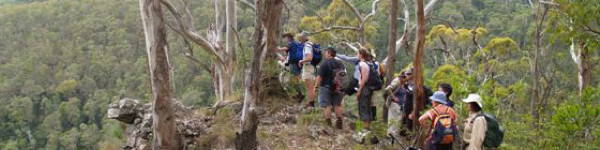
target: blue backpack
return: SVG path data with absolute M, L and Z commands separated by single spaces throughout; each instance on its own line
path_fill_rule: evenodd
M 299 61 L 303 59 L 303 51 L 304 45 L 298 42 L 295 41 L 288 44 L 288 51 L 289 49 L 288 56 L 289 54 L 288 61 L 290 63 L 297 64 Z
M 312 46 L 313 50 L 312 51 L 313 57 L 311 61 L 311 64 L 315 66 L 316 66 L 321 62 L 322 58 L 322 53 L 320 48 L 320 44 L 313 44 Z

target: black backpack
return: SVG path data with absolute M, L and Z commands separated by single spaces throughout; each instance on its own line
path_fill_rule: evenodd
M 322 52 L 320 48 L 320 44 L 312 43 L 312 53 L 313 59 L 312 57 L 311 63 L 312 65 L 317 66 L 322 60 Z
M 376 68 L 375 67 L 375 63 L 369 62 L 367 63 L 370 69 L 369 70 L 369 77 L 367 80 L 366 86 L 370 88 L 370 89 L 375 91 L 380 90 L 382 89 L 383 85 L 383 81 Z

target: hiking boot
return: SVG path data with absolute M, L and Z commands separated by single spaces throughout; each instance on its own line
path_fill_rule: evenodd
M 388 134 L 388 138 L 389 140 L 391 145 L 394 145 L 396 143 L 396 139 L 393 134 L 389 133 L 391 134 Z
M 302 93 L 298 93 L 297 95 L 292 96 L 292 98 L 297 100 L 298 103 L 301 103 L 305 97 Z
M 336 121 L 335 127 L 338 129 L 343 129 L 343 119 L 342 118 L 338 118 Z
M 313 101 L 309 101 L 305 106 L 305 108 L 315 107 L 315 102 Z

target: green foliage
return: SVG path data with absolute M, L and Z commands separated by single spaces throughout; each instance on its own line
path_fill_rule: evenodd
M 599 147 L 598 142 L 594 143 L 594 139 L 600 136 L 597 134 L 600 129 L 600 118 L 600 105 L 594 102 L 600 99 L 600 88 L 594 89 L 587 89 L 583 95 L 582 101 L 580 102 L 575 98 L 556 108 L 556 112 L 552 117 L 549 123 L 547 134 L 546 136 L 550 138 L 548 142 L 551 145 L 556 149 L 596 149 Z
M 496 53 L 501 56 L 503 56 L 516 51 L 517 49 L 518 51 L 518 47 L 515 41 L 508 37 L 496 37 L 498 38 L 493 38 L 484 48 L 482 52 L 483 52 L 483 55 L 488 55 Z
M 147 63 L 137 1 L 99 0 L 68 1 L 62 0 L 0 0 L 0 101 L 0 149 L 120 149 L 125 135 L 124 126 L 113 120 L 106 120 L 106 109 L 109 103 L 124 97 L 136 98 L 147 102 L 151 97 L 147 68 Z M 468 114 L 464 104 L 459 101 L 470 93 L 479 93 L 484 99 L 484 111 L 497 115 L 502 125 L 507 129 L 506 141 L 500 149 L 600 149 L 599 100 L 600 87 L 591 88 L 582 94 L 580 101 L 577 90 L 576 68 L 567 50 L 572 41 L 585 44 L 591 51 L 590 62 L 598 61 L 599 34 L 592 31 L 599 31 L 600 8 L 595 0 L 555 0 L 560 5 L 550 7 L 543 40 L 543 52 L 539 61 L 542 71 L 543 98 L 540 102 L 540 118 L 533 118 L 530 114 L 531 90 L 531 60 L 536 21 L 532 11 L 537 9 L 537 3 L 531 8 L 527 1 L 452 0 L 438 2 L 428 18 L 426 55 L 424 61 L 425 83 L 434 89 L 441 82 L 450 83 L 454 88 L 452 99 L 456 102 L 457 110 L 463 119 Z M 340 0 L 323 1 L 287 1 L 283 31 L 298 32 L 303 30 L 316 31 L 333 26 L 346 26 L 357 27 L 360 21 L 351 9 Z M 174 96 L 185 104 L 197 107 L 210 106 L 214 98 L 210 74 L 195 65 L 181 55 L 183 48 L 180 37 L 169 32 L 169 45 L 174 74 Z M 387 47 L 389 3 L 382 0 L 376 13 L 364 26 L 366 46 L 379 49 L 378 56 L 385 56 L 381 50 Z M 238 30 L 240 39 L 239 65 L 245 68 L 250 57 L 251 36 L 255 14 L 244 6 L 238 9 Z M 233 110 L 222 110 L 216 118 L 215 134 L 206 136 L 205 141 L 199 141 L 208 149 L 215 145 L 233 142 L 235 126 L 230 123 L 234 116 Z M 314 35 L 311 40 L 329 46 L 334 46 L 342 41 L 356 42 L 360 34 L 354 30 L 335 30 Z M 196 26 L 202 30 L 215 20 L 212 5 L 206 5 L 209 0 L 191 1 L 191 12 L 196 18 Z M 404 66 L 411 61 L 413 43 L 409 42 L 398 55 L 399 66 Z M 320 111 L 298 116 L 299 125 L 315 124 L 321 117 Z M 371 11 L 371 1 L 349 0 L 363 15 Z M 346 97 L 345 109 L 356 111 L 356 100 L 352 97 Z M 384 135 L 385 125 L 375 121 L 372 127 L 377 135 Z M 414 18 L 414 2 L 407 1 L 412 26 Z M 196 57 L 204 59 L 210 56 L 194 46 Z M 439 53 L 438 49 L 443 46 L 440 37 L 445 40 L 448 52 Z M 366 145 L 350 145 L 357 149 L 377 149 Z M 593 65 L 593 75 L 600 73 L 600 67 Z M 373 100 L 380 105 L 380 97 L 377 93 Z M 598 85 L 598 78 L 594 78 L 591 85 Z M 403 28 L 403 20 L 399 20 L 399 30 Z M 233 99 L 240 99 L 241 93 L 236 93 Z M 261 138 L 270 135 L 261 132 Z M 307 130 L 299 127 L 300 134 Z M 409 41 L 415 40 L 411 33 Z M 242 87 L 240 82 L 234 87 Z M 263 102 L 279 101 L 271 99 Z

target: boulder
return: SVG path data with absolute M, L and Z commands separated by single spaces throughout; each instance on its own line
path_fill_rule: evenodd
M 129 150 L 148 150 L 152 149 L 151 142 L 153 132 L 152 103 L 142 104 L 141 105 L 139 100 L 125 98 L 109 105 L 107 116 L 108 118 L 117 120 L 128 125 L 126 132 L 127 138 L 127 143 L 121 148 Z M 173 108 L 178 134 L 182 136 L 187 147 L 193 147 L 196 138 L 205 133 L 207 128 L 209 128 L 211 119 L 200 116 L 193 111 L 188 107 L 173 99 Z

